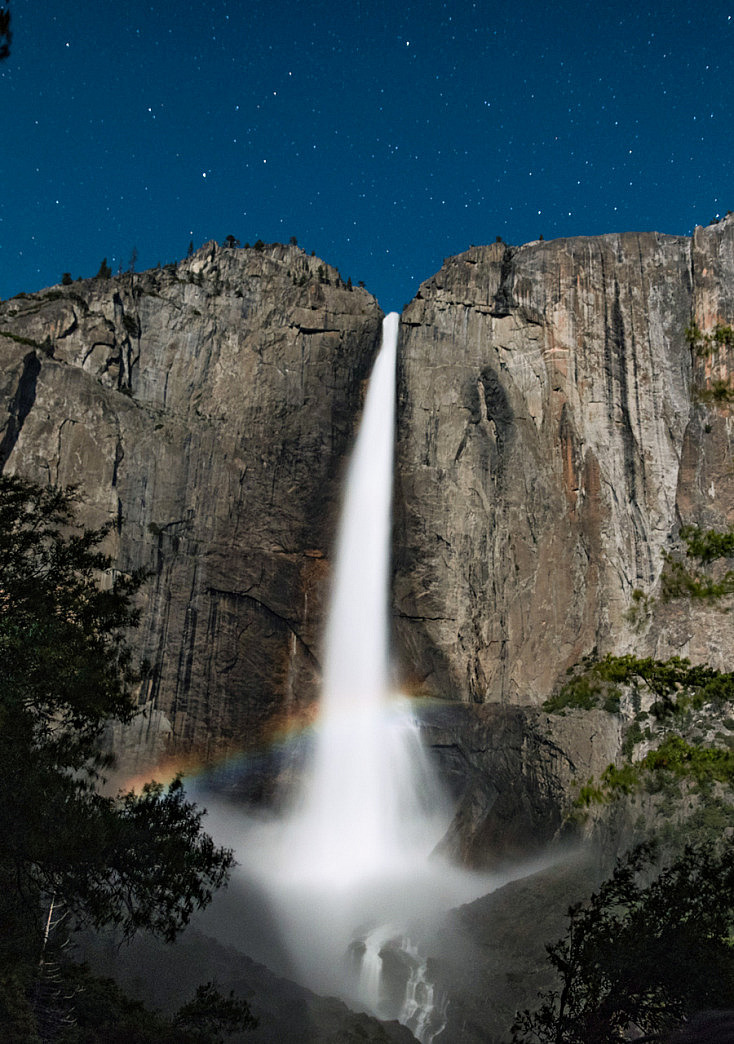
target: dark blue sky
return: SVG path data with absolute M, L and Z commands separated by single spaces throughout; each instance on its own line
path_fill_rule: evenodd
M 400 309 L 448 255 L 501 236 L 509 243 L 561 236 L 647 229 L 683 234 L 734 207 L 734 1 L 654 3 L 517 0 L 512 3 L 426 0 L 399 4 L 388 0 L 214 0 L 210 3 L 72 0 L 51 3 L 11 0 L 14 36 L 11 58 L 0 65 L 2 140 L 0 163 L 0 298 L 56 283 L 64 272 L 92 276 L 105 255 L 114 270 L 126 268 L 136 247 L 139 269 L 182 258 L 189 245 L 232 234 L 243 241 L 297 241 L 375 293 L 384 309 Z

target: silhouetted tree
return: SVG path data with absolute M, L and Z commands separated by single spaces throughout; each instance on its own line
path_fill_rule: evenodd
M 60 1044 L 95 1044 L 102 1041 L 121 1044 L 221 1044 L 225 1034 L 253 1030 L 258 1025 L 246 1001 L 236 999 L 231 991 L 226 998 L 209 983 L 198 987 L 194 998 L 170 1016 L 145 1008 L 142 1003 L 131 998 L 112 980 L 91 975 L 85 966 L 71 965 L 60 967 L 61 980 L 66 994 L 73 997 L 73 1024 L 62 1028 L 52 1038 Z M 22 1040 L 31 1042 L 34 1038 L 29 1032 Z
M 138 677 L 126 636 L 140 617 L 132 602 L 145 577 L 113 572 L 111 561 L 99 548 L 110 529 L 86 530 L 75 524 L 72 492 L 0 475 L 0 838 L 0 1039 L 17 1039 L 17 1024 L 34 1019 L 41 972 L 54 948 L 45 931 L 51 911 L 61 910 L 67 932 L 78 926 L 115 926 L 124 937 L 145 929 L 171 941 L 196 909 L 206 906 L 232 864 L 232 853 L 217 847 L 201 828 L 202 813 L 186 799 L 179 779 L 168 787 L 150 783 L 141 792 L 109 797 L 100 791 L 110 759 L 100 743 L 109 719 L 128 721 L 136 711 L 134 693 Z M 35 1040 L 30 1031 L 19 1039 Z
M 647 886 L 642 882 L 653 866 L 655 850 L 650 844 L 640 845 L 618 862 L 614 873 L 587 902 L 569 909 L 569 927 L 565 937 L 547 948 L 549 959 L 558 976 L 558 987 L 540 994 L 542 1005 L 534 1012 L 519 1012 L 512 1030 L 513 1044 L 620 1044 L 629 1038 L 628 1029 L 632 1025 L 644 1035 L 665 1034 L 692 1013 L 711 1007 L 734 1008 L 734 843 L 728 838 L 719 849 L 710 844 L 691 846 Z
M 232 990 L 226 998 L 216 990 L 213 983 L 209 982 L 197 988 L 194 999 L 183 1006 L 174 1017 L 173 1025 L 181 1031 L 197 1035 L 197 1039 L 211 1040 L 221 1032 L 231 1032 L 253 1029 L 257 1026 L 257 1021 L 251 1014 L 247 1003 L 236 998 Z
M 102 261 L 99 268 L 95 278 L 109 279 L 111 277 L 112 273 L 111 269 L 107 262 L 106 256 Z
M 7 59 L 10 55 L 10 49 L 12 41 L 11 20 L 11 16 L 9 4 L 5 4 L 0 9 L 0 61 Z

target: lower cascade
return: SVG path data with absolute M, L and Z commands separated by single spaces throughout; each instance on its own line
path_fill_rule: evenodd
M 417 948 L 408 941 L 406 945 L 406 953 L 412 958 L 413 964 L 406 988 L 404 1002 L 398 1017 L 399 1021 L 412 1030 L 417 1039 L 425 1044 L 430 1044 L 444 1030 L 447 999 L 436 995 L 436 989 L 428 977 L 428 961 L 419 955 Z
M 447 1002 L 430 982 L 429 965 L 414 939 L 441 912 L 490 890 L 486 878 L 463 871 L 431 854 L 450 822 L 451 808 L 423 748 L 418 726 L 407 699 L 394 691 L 390 681 L 388 621 L 396 359 L 399 316 L 392 312 L 383 322 L 383 343 L 372 373 L 344 497 L 325 646 L 323 688 L 313 742 L 299 795 L 277 819 L 247 824 L 237 845 L 240 878 L 251 902 L 267 910 L 266 927 L 260 919 L 236 941 L 252 956 L 318 992 L 337 995 L 353 1006 L 381 1018 L 400 1019 L 423 1044 L 431 1044 L 442 1032 Z
M 353 944 L 353 949 L 359 953 L 357 959 L 359 996 L 367 1009 L 385 1019 L 396 1019 L 409 1028 L 417 1039 L 425 1044 L 430 1044 L 445 1028 L 446 999 L 438 994 L 429 976 L 427 959 L 420 954 L 417 946 L 407 937 L 395 934 L 390 925 L 382 925 L 367 936 L 361 944 Z

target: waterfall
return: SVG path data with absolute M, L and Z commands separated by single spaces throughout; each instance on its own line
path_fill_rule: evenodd
M 445 1021 L 446 1000 L 437 1001 L 426 960 L 406 935 L 431 924 L 441 912 L 489 890 L 487 881 L 430 856 L 450 821 L 451 808 L 429 762 L 408 700 L 392 690 L 389 656 L 389 590 L 395 408 L 395 377 L 399 316 L 393 312 L 384 319 L 382 347 L 372 373 L 346 483 L 325 641 L 323 686 L 313 745 L 300 796 L 289 810 L 273 821 L 249 824 L 236 847 L 243 887 L 255 889 L 256 901 L 267 914 L 267 929 L 258 917 L 248 935 L 246 909 L 234 941 L 253 956 L 319 992 L 336 993 L 355 1006 L 383 1018 L 401 1018 L 424 1044 L 439 1036 Z
M 434 984 L 429 980 L 428 961 L 422 957 L 417 947 L 408 939 L 403 942 L 403 950 L 411 960 L 410 971 L 405 990 L 403 1004 L 398 1016 L 399 1021 L 408 1027 L 422 1044 L 433 1044 L 434 1039 L 445 1029 L 446 998 L 437 998 Z
M 349 467 L 336 552 L 336 563 L 325 642 L 323 686 L 312 761 L 294 823 L 299 835 L 303 869 L 320 880 L 335 879 L 343 886 L 348 881 L 362 880 L 401 862 L 412 851 L 417 828 L 426 827 L 426 802 L 441 805 L 421 744 L 417 726 L 406 700 L 391 691 L 389 683 L 389 588 L 395 412 L 395 374 L 399 316 L 393 312 L 384 319 L 382 347 L 371 375 L 358 437 Z M 425 845 L 430 846 L 436 839 L 433 829 Z
M 394 930 L 390 924 L 379 927 L 370 932 L 364 940 L 358 968 L 358 995 L 362 1002 L 374 1012 L 380 1012 L 382 1003 L 383 969 L 382 949 L 394 934 Z
M 388 592 L 391 549 L 392 497 L 395 413 L 395 377 L 399 316 L 392 312 L 384 319 L 382 345 L 370 379 L 357 441 L 350 461 L 336 550 L 336 567 L 326 634 L 324 682 L 321 702 L 322 714 L 326 720 L 356 711 L 367 709 L 380 711 L 384 703 L 388 682 Z

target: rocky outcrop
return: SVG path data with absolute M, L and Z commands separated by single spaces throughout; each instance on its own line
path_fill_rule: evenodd
M 630 234 L 531 243 L 517 248 L 498 243 L 449 258 L 404 312 L 400 353 L 395 584 L 396 642 L 409 688 L 416 692 L 469 702 L 539 704 L 584 655 L 633 650 L 658 656 L 685 655 L 731 669 L 732 620 L 710 610 L 659 604 L 640 621 L 631 611 L 636 599 L 657 597 L 664 550 L 675 550 L 682 521 L 717 527 L 734 522 L 730 403 L 714 390 L 731 383 L 732 351 L 724 347 L 705 359 L 692 352 L 686 333 L 693 319 L 704 332 L 734 321 L 734 216 L 688 237 Z
M 511 1027 L 517 1012 L 538 1007 L 538 990 L 558 989 L 557 979 L 547 957 L 546 947 L 564 936 L 568 925 L 567 913 L 570 905 L 586 900 L 607 874 L 589 854 L 566 852 L 564 860 L 504 884 L 486 896 L 446 914 L 425 944 L 435 956 L 431 962 L 436 989 L 450 999 L 446 1008 L 447 1024 L 444 1032 L 447 1041 L 460 1041 L 464 1044 L 509 1044 Z
M 108 547 L 122 570 L 144 567 L 151 575 L 142 595 L 143 620 L 137 641 L 152 670 L 140 697 L 147 715 L 115 741 L 129 753 L 191 752 L 211 758 L 225 748 L 252 744 L 285 713 L 297 713 L 312 701 L 319 669 L 319 644 L 328 565 L 344 459 L 357 421 L 363 389 L 380 336 L 381 311 L 367 291 L 347 287 L 334 269 L 294 247 L 222 248 L 212 242 L 184 262 L 155 271 L 87 281 L 15 298 L 0 305 L 0 401 L 5 402 L 0 439 L 0 466 L 43 482 L 79 485 L 83 500 L 82 519 L 88 525 L 117 522 Z
M 422 732 L 443 779 L 448 783 L 456 800 L 456 810 L 450 827 L 440 844 L 439 851 L 462 866 L 497 868 L 540 851 L 557 841 L 577 834 L 575 822 L 566 823 L 571 797 L 590 777 L 598 777 L 616 756 L 620 745 L 620 719 L 601 710 L 551 715 L 535 708 L 490 704 L 451 704 L 437 701 L 422 712 Z

